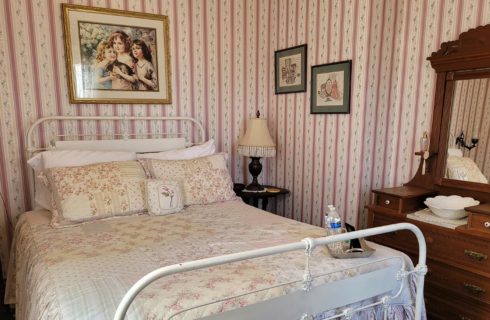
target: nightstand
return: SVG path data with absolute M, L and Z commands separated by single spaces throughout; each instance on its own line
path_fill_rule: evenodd
M 274 192 L 269 191 L 261 192 L 247 192 L 244 188 L 244 184 L 234 183 L 234 191 L 236 195 L 241 197 L 245 203 L 252 205 L 259 208 L 259 200 L 261 200 L 261 209 L 266 211 L 267 207 L 269 198 L 274 198 L 280 195 L 287 195 L 290 191 L 286 189 L 273 186 L 263 186 L 267 189 L 276 189 L 280 191 Z

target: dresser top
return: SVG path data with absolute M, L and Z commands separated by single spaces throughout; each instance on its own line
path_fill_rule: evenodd
M 384 194 L 398 197 L 403 199 L 412 198 L 435 195 L 437 193 L 436 191 L 412 186 L 401 186 L 399 187 L 395 187 L 373 190 L 374 193 L 380 194 Z
M 490 215 L 490 203 L 484 203 L 486 204 L 482 204 L 475 206 L 465 208 L 466 211 L 482 214 Z

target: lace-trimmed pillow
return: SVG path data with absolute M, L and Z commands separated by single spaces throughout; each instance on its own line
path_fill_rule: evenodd
M 145 185 L 146 175 L 140 164 L 136 161 L 120 161 L 75 167 L 60 167 L 48 169 L 46 175 L 48 186 L 52 192 L 54 210 L 51 224 L 56 227 L 76 224 L 93 220 L 145 212 Z
M 146 159 L 139 160 L 144 162 L 150 173 L 153 178 L 178 181 L 182 186 L 184 197 L 184 205 L 203 204 L 232 200 L 236 199 L 231 178 L 226 166 L 225 155 L 221 153 L 205 157 L 187 160 L 168 160 Z
M 146 181 L 146 196 L 148 212 L 151 215 L 162 215 L 174 213 L 181 211 L 183 208 L 183 198 L 180 183 L 175 181 L 168 181 L 156 179 L 150 179 Z

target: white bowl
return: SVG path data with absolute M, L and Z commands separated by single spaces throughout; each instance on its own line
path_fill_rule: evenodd
M 427 198 L 424 202 L 434 214 L 440 217 L 447 219 L 460 219 L 465 217 L 469 214 L 463 208 L 478 205 L 480 202 L 470 197 L 463 197 L 455 195 L 450 196 L 437 196 L 433 198 Z

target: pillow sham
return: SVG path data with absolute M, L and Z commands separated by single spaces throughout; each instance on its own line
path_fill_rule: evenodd
M 55 227 L 77 224 L 83 222 L 111 217 L 145 212 L 145 184 L 146 176 L 144 171 L 137 161 L 120 161 L 73 167 L 59 167 L 48 169 L 46 173 L 47 182 L 52 193 L 54 207 L 51 225 Z
M 232 200 L 237 199 L 233 189 L 233 185 L 231 177 L 226 166 L 225 153 L 218 153 L 210 156 L 187 160 L 173 160 L 141 159 L 153 178 L 172 180 L 180 182 L 183 190 L 184 198 L 184 205 L 203 204 Z
M 471 158 L 465 157 L 460 157 L 448 156 L 446 168 L 447 172 L 447 178 L 452 179 L 474 182 L 484 183 L 488 183 L 488 181 L 476 164 Z
M 27 161 L 29 165 L 34 171 L 34 193 L 35 209 L 45 209 L 52 210 L 51 203 L 51 196 L 50 192 L 42 182 L 38 176 L 47 169 L 55 167 L 69 167 L 87 165 L 106 162 L 136 160 L 136 152 L 104 151 L 78 150 L 51 150 L 42 152 Z
M 183 208 L 183 198 L 180 183 L 176 181 L 167 181 L 155 179 L 150 179 L 145 182 L 146 188 L 146 203 L 149 215 L 165 215 L 181 211 Z
M 214 139 L 210 139 L 210 140 L 200 145 L 193 146 L 188 148 L 173 150 L 166 151 L 154 153 L 149 153 L 137 154 L 137 159 L 148 159 L 175 160 L 179 160 L 192 159 L 205 156 L 211 155 L 215 153 L 215 144 Z

